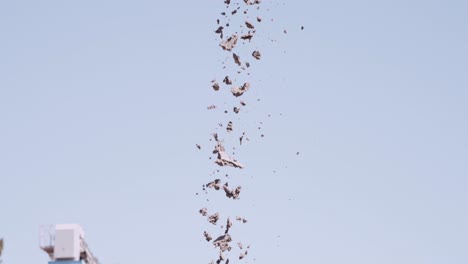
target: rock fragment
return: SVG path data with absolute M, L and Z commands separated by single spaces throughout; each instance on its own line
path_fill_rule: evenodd
M 219 91 L 220 87 L 218 83 L 215 81 L 214 83 L 213 81 L 212 87 L 215 91 Z
M 206 240 L 206 241 L 210 242 L 212 240 L 212 236 L 206 231 L 204 231 L 204 236 Z
M 215 29 L 215 33 L 220 34 L 220 38 L 222 39 L 223 37 L 223 31 L 224 27 L 220 26 L 216 31 Z
M 248 250 L 244 251 L 246 252 L 240 254 L 239 259 L 240 260 L 244 258 L 248 255 Z M 249 246 L 248 246 L 247 249 L 251 247 Z
M 256 50 L 252 53 L 252 55 L 255 59 L 260 60 L 261 59 L 261 55 L 260 51 Z
M 227 197 L 235 200 L 239 199 L 239 197 L 241 190 L 241 186 L 239 186 L 232 190 L 229 189 L 228 184 L 229 183 L 227 183 L 223 185 L 223 189 L 225 192 Z
M 208 216 L 208 222 L 209 222 L 214 225 L 216 225 L 218 220 L 219 220 L 219 213 L 216 213 L 210 216 Z
M 211 188 L 216 190 L 220 190 L 221 186 L 221 180 L 219 179 L 215 179 L 214 181 L 210 182 L 206 185 L 207 188 Z
M 254 26 L 251 22 L 247 21 L 245 23 L 247 27 L 247 28 L 252 29 L 254 29 Z
M 240 103 L 242 106 L 246 106 L 246 103 L 244 101 L 240 101 Z
M 241 242 L 238 242 L 238 246 L 242 251 L 243 247 L 243 246 Z
M 201 208 L 199 211 L 199 213 L 203 216 L 207 216 L 207 212 L 208 214 L 207 209 L 208 208 Z
M 231 51 L 236 45 L 237 44 L 238 36 L 234 34 L 235 35 L 233 35 L 221 43 L 220 46 L 221 46 L 223 50 Z
M 244 166 L 236 160 L 233 158 L 229 157 L 225 152 L 224 146 L 223 146 L 221 141 L 218 140 L 217 134 L 213 134 L 214 137 L 217 142 L 217 146 L 216 144 L 215 149 L 212 153 L 217 154 L 217 160 L 214 162 L 220 166 L 229 166 L 242 169 Z
M 257 21 L 260 22 L 262 21 L 262 18 L 261 17 L 257 17 Z
M 246 82 L 245 84 L 240 87 L 233 87 L 231 90 L 232 94 L 236 97 L 242 96 L 245 92 L 249 90 L 250 86 L 250 83 Z
M 228 132 L 232 132 L 233 130 L 233 125 L 232 121 L 229 121 L 227 126 L 226 129 Z
M 197 144 L 196 143 L 196 147 L 200 150 L 201 149 L 201 145 Z
M 237 215 L 236 220 L 244 223 L 247 223 L 249 221 L 245 218 L 243 218 L 239 216 L 238 217 Z
M 226 227 L 225 234 L 229 234 L 228 233 L 233 224 L 231 220 L 230 221 L 230 217 L 229 219 L 228 217 Z
M 233 57 L 234 61 L 237 65 L 241 66 L 240 57 L 235 53 L 233 53 Z
M 238 114 L 240 112 L 240 108 L 236 107 L 234 107 L 233 110 L 234 113 Z
M 244 2 L 248 5 L 260 4 L 261 2 L 261 0 L 253 0 L 255 1 L 249 0 L 244 0 Z
M 232 81 L 230 80 L 229 76 L 226 76 L 223 81 L 226 85 L 232 85 Z
M 220 248 L 221 252 L 229 251 L 231 250 L 231 246 L 230 248 L 229 244 L 232 240 L 231 236 L 228 233 L 217 238 L 213 243 L 214 246 L 218 248 Z
M 248 33 L 248 34 L 241 36 L 242 41 L 243 40 L 247 40 L 251 41 L 252 37 L 253 39 L 253 34 L 252 33 Z

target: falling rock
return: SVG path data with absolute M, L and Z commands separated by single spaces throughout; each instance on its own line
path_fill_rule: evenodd
M 238 217 L 237 215 L 236 220 L 244 223 L 247 223 L 249 221 L 247 219 L 239 216 Z
M 203 216 L 207 216 L 207 212 L 208 214 L 207 209 L 208 208 L 201 208 L 199 211 L 199 213 Z
M 233 130 L 233 125 L 232 121 L 229 121 L 227 126 L 226 129 L 228 132 L 232 132 Z
M 247 27 L 247 28 L 252 29 L 254 29 L 254 26 L 251 22 L 247 21 L 245 23 Z
M 223 31 L 224 27 L 220 26 L 216 31 L 215 29 L 215 33 L 220 34 L 220 38 L 222 39 L 223 37 Z
M 241 186 L 239 186 L 232 190 L 230 190 L 227 183 L 224 186 L 223 184 L 223 189 L 225 192 L 227 197 L 229 198 L 233 198 L 235 200 L 239 199 L 239 197 L 241 190 Z
M 204 236 L 206 240 L 206 241 L 210 242 L 212 239 L 211 235 L 206 231 L 204 231 Z
M 253 39 L 253 34 L 249 33 L 248 34 L 241 36 L 242 41 L 243 40 L 247 40 L 251 41 L 252 37 Z
M 214 162 L 220 166 L 229 166 L 242 169 L 245 167 L 243 165 L 233 158 L 229 157 L 230 156 L 226 153 L 221 141 L 219 141 L 217 134 L 213 135 L 218 144 L 215 146 L 215 150 L 212 152 L 217 155 L 217 160 Z
M 216 213 L 210 216 L 208 216 L 208 222 L 209 222 L 214 225 L 216 225 L 216 224 L 219 219 L 219 213 Z
M 240 57 L 235 53 L 233 53 L 233 57 L 234 61 L 237 65 L 241 66 L 241 64 Z
M 220 248 L 221 252 L 225 252 L 226 250 L 230 251 L 231 250 L 231 246 L 230 248 L 229 244 L 232 240 L 231 236 L 228 233 L 217 238 L 213 243 L 214 246 Z
M 228 217 L 226 227 L 225 234 L 229 234 L 228 233 L 233 224 L 231 220 L 230 221 L 230 217 L 229 219 Z
M 231 90 L 232 94 L 236 97 L 242 96 L 244 93 L 250 89 L 250 83 L 246 82 L 243 86 L 239 87 L 233 87 Z
M 229 76 L 226 76 L 223 81 L 226 85 L 232 85 L 232 81 L 230 80 Z
M 238 37 L 237 35 L 233 35 L 227 39 L 220 44 L 220 45 L 223 49 L 224 50 L 230 51 L 235 47 L 237 43 Z
M 221 186 L 220 183 L 221 185 L 221 180 L 219 179 L 217 179 L 213 181 L 208 183 L 206 186 L 208 188 L 212 188 L 216 190 L 219 190 Z
M 215 91 L 219 91 L 220 87 L 218 83 L 216 82 L 214 82 L 212 86 L 212 87 Z
M 252 55 L 255 59 L 260 60 L 261 59 L 261 55 L 260 51 L 256 50 L 252 53 Z

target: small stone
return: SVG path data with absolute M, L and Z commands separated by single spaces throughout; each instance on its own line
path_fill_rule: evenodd
M 220 44 L 223 50 L 231 51 L 236 45 L 237 43 L 238 37 L 237 35 L 233 35 L 227 39 Z M 225 26 L 229 26 L 228 24 Z
M 260 51 L 256 50 L 252 53 L 252 55 L 255 59 L 260 60 L 261 59 L 261 55 Z
M 223 81 L 226 85 L 232 85 L 232 81 L 230 80 L 229 76 L 226 76 Z
M 203 216 L 207 216 L 207 212 L 208 214 L 207 209 L 208 208 L 201 208 L 199 211 L 199 213 Z
M 219 91 L 220 87 L 218 83 L 216 82 L 214 82 L 212 86 L 212 87 L 215 91 Z
M 241 66 L 240 57 L 235 53 L 233 53 L 233 57 L 234 61 L 237 65 Z
M 211 235 L 206 231 L 204 231 L 204 236 L 206 240 L 206 241 L 210 242 L 212 239 Z
M 209 222 L 214 225 L 216 225 L 218 220 L 219 220 L 219 213 L 215 213 L 214 215 L 208 216 L 208 222 Z
M 233 87 L 231 90 L 232 94 L 236 97 L 242 96 L 245 92 L 249 90 L 250 86 L 250 85 L 247 81 L 243 86 L 239 87 Z

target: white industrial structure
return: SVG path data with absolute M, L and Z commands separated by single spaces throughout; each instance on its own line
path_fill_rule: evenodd
M 54 226 L 41 228 L 40 241 L 40 246 L 49 256 L 51 260 L 50 264 L 82 264 L 83 262 L 87 264 L 99 264 L 98 260 L 93 255 L 89 249 L 84 239 L 84 233 L 82 228 L 80 225 L 72 224 L 60 224 Z

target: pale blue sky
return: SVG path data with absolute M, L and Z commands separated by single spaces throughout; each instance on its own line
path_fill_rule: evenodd
M 208 141 L 218 122 L 232 120 L 251 135 L 251 142 L 238 151 L 237 157 L 248 166 L 229 181 L 234 185 L 241 183 L 244 187 L 240 202 L 226 201 L 220 193 L 211 193 L 208 207 L 241 214 L 250 219 L 248 224 L 234 227 L 233 235 L 253 247 L 245 262 L 266 263 L 379 264 L 427 264 L 468 263 L 468 73 L 468 2 L 451 0 L 333 1 L 289 1 L 285 4 L 265 0 L 256 46 L 263 52 L 263 59 L 252 66 L 252 89 L 244 96 L 249 105 L 237 117 L 205 110 L 211 104 L 231 106 L 231 97 L 211 92 L 209 80 L 223 76 L 220 65 L 226 54 L 217 47 L 214 22 L 224 7 L 221 1 L 96 1 L 19 1 L 0 1 L 0 235 L 6 238 L 4 264 L 46 263 L 47 255 L 38 249 L 38 229 L 41 224 L 78 222 L 84 226 L 88 242 L 103 264 L 154 263 L 208 263 L 216 253 L 201 238 L 207 222 L 196 213 L 206 196 L 195 196 L 214 168 L 207 155 L 212 146 Z M 194 147 L 198 142 L 203 146 L 203 153 Z M 261 133 L 257 130 L 258 122 L 263 122 Z

